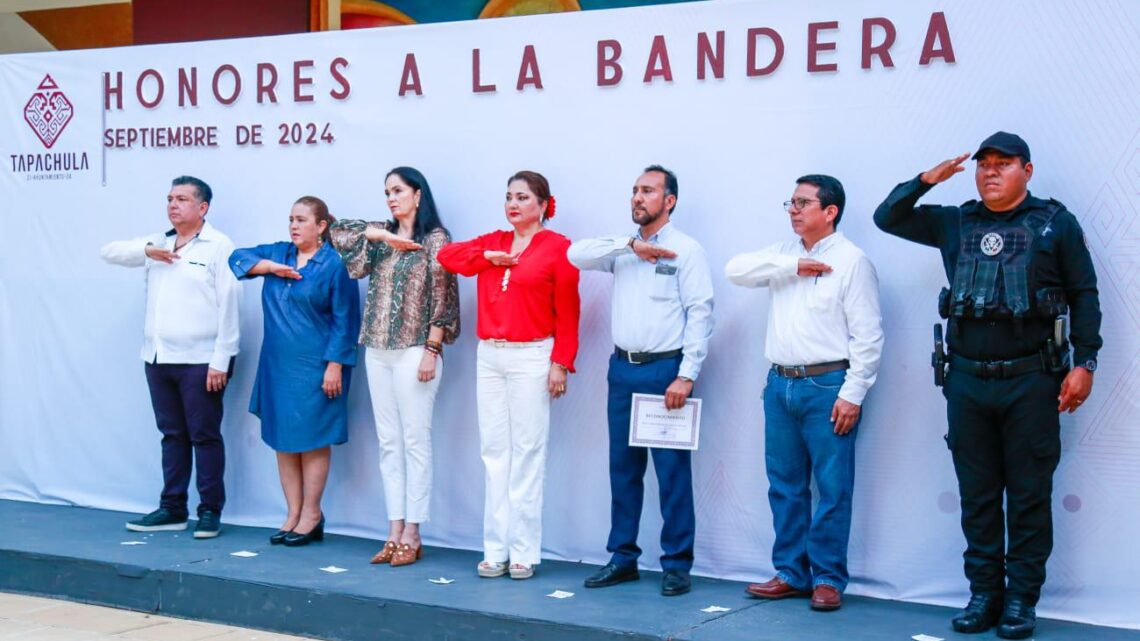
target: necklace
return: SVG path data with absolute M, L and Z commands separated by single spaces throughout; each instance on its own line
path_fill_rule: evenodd
M 526 251 L 533 239 L 533 234 L 529 237 L 525 239 L 525 244 L 515 252 L 513 251 L 515 241 L 519 240 L 519 235 L 516 231 L 512 242 L 511 251 L 517 256 L 521 256 L 522 253 Z M 511 275 L 511 268 L 508 266 L 504 273 L 501 283 L 501 291 L 507 291 Z

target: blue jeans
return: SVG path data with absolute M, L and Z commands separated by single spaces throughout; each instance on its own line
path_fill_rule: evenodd
M 783 377 L 770 370 L 764 395 L 766 464 L 775 535 L 772 557 L 778 577 L 797 589 L 803 590 L 822 584 L 830 585 L 842 592 L 848 584 L 847 549 L 851 522 L 856 426 L 844 436 L 836 435 L 830 417 L 846 372 L 841 370 L 817 376 L 797 379 Z M 819 497 L 815 515 L 811 513 L 812 497 L 810 484 L 814 476 Z

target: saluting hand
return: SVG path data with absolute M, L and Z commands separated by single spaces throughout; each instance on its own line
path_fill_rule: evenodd
M 415 251 L 424 248 L 421 244 L 415 242 L 414 240 L 402 237 L 385 229 L 370 226 L 365 229 L 365 238 L 372 242 L 382 242 L 399 251 Z
M 816 277 L 833 271 L 832 267 L 826 264 L 816 260 L 805 258 L 798 259 L 797 275 L 804 277 Z
M 268 272 L 271 274 L 285 279 L 298 280 L 302 279 L 302 277 L 297 270 L 287 265 L 270 261 L 268 266 Z
M 920 180 L 924 183 L 931 185 L 937 184 L 946 181 L 954 175 L 965 170 L 962 164 L 970 155 L 968 152 L 954 158 L 943 161 L 931 169 L 925 172 L 920 176 Z
M 404 238 L 388 232 L 388 237 L 382 242 L 384 242 L 394 249 L 401 251 L 416 251 L 423 248 L 422 244 L 417 243 L 411 239 Z
M 518 255 L 508 253 L 501 251 L 488 250 L 484 252 L 484 258 L 494 265 L 507 267 L 517 265 L 519 261 Z
M 159 247 L 155 245 L 147 245 L 144 251 L 145 255 L 153 260 L 167 264 L 171 264 L 180 258 L 179 254 L 167 249 Z
M 654 264 L 661 258 L 671 259 L 677 256 L 676 252 L 670 250 L 638 239 L 635 239 L 631 246 L 632 251 L 641 259 Z

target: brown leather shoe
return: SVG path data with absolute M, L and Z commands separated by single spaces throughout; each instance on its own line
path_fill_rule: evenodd
M 382 549 L 378 553 L 374 555 L 370 561 L 371 564 L 389 564 L 398 546 L 396 542 L 392 541 L 386 541 Z
M 825 584 L 818 584 L 813 591 L 811 601 L 811 609 L 819 611 L 829 611 L 838 610 L 842 603 L 841 594 L 835 587 Z
M 770 599 L 779 599 L 793 597 L 803 597 L 808 596 L 808 592 L 796 589 L 778 577 L 775 577 L 764 583 L 754 584 L 747 585 L 746 593 L 754 597 Z

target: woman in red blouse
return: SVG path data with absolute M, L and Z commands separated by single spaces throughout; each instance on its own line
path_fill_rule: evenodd
M 540 561 L 543 486 L 551 399 L 563 396 L 578 348 L 579 295 L 578 288 L 579 272 L 565 258 L 570 239 L 544 228 L 544 223 L 555 215 L 555 202 L 546 179 L 536 172 L 522 171 L 509 178 L 505 206 L 506 218 L 514 230 L 493 232 L 465 242 L 452 243 L 439 250 L 438 259 L 445 269 L 466 276 L 478 276 L 478 333 L 477 397 L 482 460 L 487 471 L 484 525 L 484 559 L 478 566 L 479 577 L 497 577 L 508 573 L 515 579 L 529 578 Z

